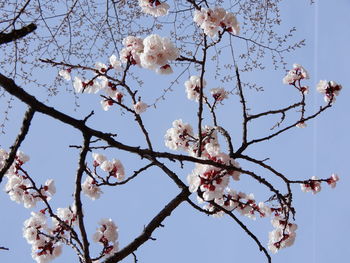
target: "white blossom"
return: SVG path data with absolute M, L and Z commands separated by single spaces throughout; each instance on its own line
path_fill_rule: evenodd
M 94 160 L 94 166 L 98 166 L 102 164 L 103 162 L 107 160 L 106 156 L 105 156 L 101 154 L 96 153 L 92 153 L 92 156 Z
M 203 30 L 205 34 L 212 38 L 216 36 L 221 28 L 233 33 L 233 34 L 238 35 L 240 31 L 239 24 L 234 14 L 228 12 L 224 9 L 220 7 L 215 7 L 217 8 L 211 9 L 201 8 L 201 10 L 196 10 L 194 14 L 194 22 Z
M 113 54 L 109 59 L 110 64 L 114 69 L 118 71 L 122 70 L 121 63 L 122 62 L 118 60 L 116 56 L 116 55 Z
M 64 78 L 64 79 L 68 81 L 71 80 L 70 70 L 63 69 L 59 71 L 59 75 Z
M 289 84 L 294 85 L 296 81 L 298 81 L 304 79 L 309 79 L 309 75 L 305 68 L 298 64 L 293 64 L 293 69 L 289 71 L 285 77 L 283 79 L 283 83 L 285 84 Z
M 333 173 L 330 178 L 327 179 L 327 183 L 333 188 L 335 188 L 337 183 L 338 180 L 339 182 L 339 177 L 338 175 Z
M 227 98 L 228 98 L 228 96 L 229 92 L 228 92 L 223 88 L 214 88 L 210 90 L 211 93 L 213 97 L 216 101 L 222 101 Z
M 321 191 L 321 183 L 316 176 L 312 176 L 311 179 L 307 183 L 303 184 L 300 185 L 303 192 L 313 192 L 311 193 L 315 194 Z
M 136 113 L 136 114 L 140 114 L 144 112 L 145 112 L 148 107 L 149 106 L 145 103 L 141 101 L 140 101 L 135 104 L 133 106 Z
M 82 185 L 82 189 L 83 193 L 93 200 L 94 200 L 98 199 L 103 192 L 101 190 L 99 186 L 97 186 L 97 183 L 92 177 L 88 176 Z
M 164 16 L 168 14 L 169 6 L 167 3 L 163 2 L 161 2 L 158 0 L 152 1 L 154 0 L 139 0 L 139 5 L 142 9 L 142 12 L 146 14 L 149 14 L 155 17 Z
M 111 175 L 110 176 L 116 177 L 119 180 L 123 180 L 125 176 L 125 174 L 124 167 L 120 161 L 116 159 L 112 159 L 112 161 L 109 161 L 107 160 L 102 163 L 100 167 L 103 171 L 107 172 Z
M 336 99 L 335 96 L 338 96 L 340 91 L 342 88 L 342 86 L 334 81 L 320 80 L 318 84 L 317 85 L 317 91 L 323 94 L 325 94 L 324 98 L 325 102 L 329 103 L 330 102 L 334 103 Z
M 165 145 L 169 148 L 173 150 L 177 150 L 180 149 L 184 150 L 188 150 L 190 140 L 192 139 L 193 135 L 192 127 L 189 124 L 185 123 L 180 119 L 172 122 L 173 127 L 167 130 L 165 137 Z
M 187 96 L 188 99 L 197 101 L 198 103 L 200 96 L 201 82 L 201 78 L 198 76 L 191 76 L 189 80 L 186 81 L 184 85 L 185 85 Z M 203 80 L 203 89 L 206 85 L 206 82 L 207 81 Z

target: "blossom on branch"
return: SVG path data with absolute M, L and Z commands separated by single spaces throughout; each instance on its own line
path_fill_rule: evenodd
M 224 8 L 216 7 L 215 9 L 211 9 L 201 8 L 201 10 L 196 10 L 194 14 L 194 18 L 193 19 L 200 28 L 203 29 L 204 33 L 212 38 L 216 36 L 219 32 L 220 28 L 222 28 L 238 36 L 240 29 L 236 16 L 231 13 L 227 12 Z
M 278 217 L 274 217 L 271 221 L 272 224 L 275 228 L 276 229 L 269 233 L 269 240 L 268 247 L 271 252 L 276 253 L 281 249 L 293 245 L 294 241 L 295 241 L 297 225 L 289 222 L 282 218 L 277 216 Z
M 93 236 L 93 241 L 97 243 L 101 243 L 103 245 L 103 249 L 102 253 L 103 255 L 110 254 L 114 253 L 118 251 L 118 246 L 119 244 L 117 240 L 118 238 L 118 228 L 112 220 L 113 219 L 103 219 L 99 222 L 100 226 L 97 230 Z
M 155 17 L 164 16 L 168 14 L 169 5 L 168 4 L 164 2 L 160 2 L 159 0 L 139 0 L 139 5 L 142 9 L 142 12 L 146 14 L 149 14 Z
M 148 107 L 149 106 L 145 103 L 141 101 L 140 101 L 135 104 L 133 106 L 136 113 L 136 114 L 140 114 L 144 112 L 145 112 Z
M 285 77 L 283 79 L 283 83 L 286 84 L 295 85 L 297 80 L 298 81 L 299 81 L 303 79 L 309 79 L 309 75 L 305 68 L 298 64 L 293 64 L 293 69 L 289 71 Z
M 82 189 L 83 193 L 93 200 L 94 200 L 98 199 L 103 192 L 102 191 L 98 185 L 97 187 L 97 183 L 95 179 L 89 176 L 88 176 L 82 185 Z
M 183 122 L 182 119 L 179 119 L 172 122 L 173 127 L 167 130 L 165 137 L 165 144 L 169 149 L 176 150 L 180 149 L 183 150 L 188 150 L 189 148 L 190 143 L 193 139 L 193 131 L 191 125 L 188 124 Z
M 301 190 L 304 192 L 313 192 L 311 193 L 315 194 L 321 191 L 321 183 L 316 176 L 313 176 L 307 183 L 303 184 L 301 184 Z
M 325 94 L 324 98 L 325 102 L 329 103 L 330 102 L 334 103 L 336 99 L 335 96 L 338 96 L 340 91 L 342 88 L 342 86 L 334 81 L 320 80 L 320 81 L 317 85 L 317 91 L 323 94 Z
M 185 85 L 187 96 L 188 99 L 197 101 L 198 103 L 200 96 L 201 82 L 201 78 L 198 76 L 191 76 L 189 80 L 186 81 L 184 85 Z M 203 78 L 203 89 L 206 85 L 206 82 Z

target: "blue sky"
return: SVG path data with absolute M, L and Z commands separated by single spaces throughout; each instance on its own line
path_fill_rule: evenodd
M 347 194 L 350 184 L 348 159 L 349 145 L 349 99 L 350 74 L 348 65 L 350 33 L 347 27 L 350 23 L 350 2 L 346 0 L 320 0 L 312 6 L 305 0 L 296 0 L 282 2 L 282 31 L 296 25 L 297 30 L 294 40 L 306 38 L 306 46 L 284 57 L 289 65 L 300 63 L 308 70 L 311 76 L 307 83 L 310 87 L 308 108 L 311 112 L 324 104 L 322 96 L 315 91 L 316 83 L 321 79 L 334 80 L 343 85 L 343 90 L 332 108 L 315 120 L 311 121 L 306 129 L 294 129 L 275 139 L 252 148 L 248 153 L 259 159 L 270 158 L 268 163 L 291 178 L 306 179 L 314 175 L 324 178 L 335 172 L 342 178 L 335 190 L 327 186 L 318 194 L 303 193 L 298 185 L 293 186 L 296 211 L 297 237 L 295 244 L 273 256 L 273 263 L 310 262 L 314 263 L 345 262 L 349 257 L 348 243 L 350 214 Z M 158 240 L 148 242 L 136 252 L 139 262 L 243 262 L 252 263 L 265 261 L 263 254 L 259 252 L 255 244 L 236 224 L 226 217 L 217 219 L 200 214 L 184 203 L 163 223 L 166 227 L 156 230 L 153 236 Z M 92 236 L 101 218 L 111 218 L 118 224 L 120 248 L 125 245 L 141 232 L 144 225 L 179 191 L 175 185 L 157 169 L 153 168 L 129 184 L 113 189 L 102 189 L 105 193 L 100 200 L 92 201 L 84 197 L 84 209 L 86 216 L 88 234 Z M 72 203 L 73 175 L 77 168 L 77 150 L 67 147 L 72 144 L 81 144 L 82 138 L 78 132 L 38 113 L 34 118 L 30 133 L 22 148 L 32 158 L 26 167 L 39 183 L 49 178 L 55 178 L 58 191 L 51 204 L 55 207 L 66 207 Z M 9 247 L 11 251 L 0 251 L 0 261 L 31 262 L 30 247 L 22 237 L 23 221 L 29 217 L 30 211 L 11 201 L 4 192 L 0 194 L 0 202 L 4 208 L 0 220 L 0 245 Z M 173 120 L 180 118 L 187 122 L 195 120 L 194 103 L 186 100 L 183 85 L 181 82 L 168 97 L 165 102 L 161 102 L 156 110 L 151 109 L 144 114 L 144 119 L 158 149 L 166 150 L 163 144 L 163 136 Z M 91 126 L 118 132 L 118 140 L 131 139 L 133 146 L 141 142 L 132 121 L 114 111 L 105 113 L 100 109 L 99 98 L 83 95 L 79 103 L 83 106 L 75 112 L 67 103 L 73 103 L 72 97 L 51 98 L 50 103 L 59 109 L 80 117 L 86 115 L 93 106 L 97 113 L 90 122 Z M 265 109 L 298 99 L 289 86 L 281 84 L 285 71 L 268 68 L 264 71 L 242 74 L 243 81 L 247 79 L 265 87 L 265 92 L 258 95 L 248 91 L 248 101 L 253 109 Z M 16 135 L 24 107 L 18 103 L 16 111 L 12 111 L 6 134 L 0 137 L 1 147 L 9 147 Z M 266 245 L 272 227 L 268 219 L 252 220 L 241 218 Z M 236 114 L 227 101 L 219 112 L 232 133 L 240 136 L 239 123 L 235 118 Z M 257 200 L 264 200 L 266 193 L 259 184 L 243 178 L 234 188 L 255 194 Z M 123 161 L 125 168 L 130 172 L 141 167 L 139 159 L 118 151 L 106 151 L 109 158 L 115 157 Z M 150 91 L 144 91 L 145 97 L 155 98 L 158 93 L 154 92 L 154 74 L 148 72 L 145 76 L 145 84 Z M 53 262 L 78 262 L 70 248 L 66 247 L 62 256 Z M 274 123 L 273 119 L 253 125 L 252 134 L 263 134 L 265 128 Z M 184 180 L 193 167 L 187 164 L 180 174 Z M 133 258 L 129 257 L 122 262 L 133 262 Z

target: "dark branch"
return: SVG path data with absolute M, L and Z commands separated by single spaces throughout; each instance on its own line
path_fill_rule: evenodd
M 144 229 L 144 231 L 133 241 L 128 245 L 121 250 L 105 260 L 103 263 L 114 263 L 120 261 L 131 254 L 135 251 L 144 243 L 151 238 L 152 233 L 156 228 L 160 227 L 165 218 L 171 215 L 172 211 L 176 209 L 183 201 L 185 201 L 190 194 L 188 190 L 186 191 L 184 190 L 179 194 L 164 207 L 150 222 Z
M 0 171 L 0 184 L 2 181 L 3 177 L 11 166 L 15 159 L 17 150 L 18 150 L 21 144 L 25 138 L 28 132 L 32 119 L 34 115 L 35 111 L 34 109 L 30 107 L 26 112 L 23 119 L 22 126 L 18 135 L 14 143 L 11 147 L 11 149 L 8 157 L 3 168 Z
M 35 24 L 34 24 L 32 23 L 28 25 L 23 27 L 20 29 L 11 31 L 10 33 L 0 33 L 0 45 L 7 43 L 12 42 L 26 36 L 27 35 L 31 33 L 38 28 L 37 27 Z
M 89 252 L 89 243 L 86 232 L 84 222 L 84 218 L 81 199 L 82 183 L 82 178 L 85 168 L 85 164 L 86 156 L 89 150 L 90 138 L 90 136 L 86 135 L 84 135 L 84 143 L 80 153 L 79 164 L 76 177 L 74 198 L 76 207 L 78 222 L 79 228 L 81 233 L 83 246 L 83 250 L 85 263 L 91 263 L 91 260 Z

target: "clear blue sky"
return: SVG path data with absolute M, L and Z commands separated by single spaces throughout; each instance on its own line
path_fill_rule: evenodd
M 307 129 L 295 129 L 248 152 L 257 158 L 270 158 L 269 163 L 291 178 L 304 179 L 314 176 L 329 177 L 334 171 L 342 179 L 334 190 L 325 185 L 323 191 L 316 195 L 301 192 L 298 185 L 293 187 L 296 211 L 297 237 L 294 246 L 282 250 L 272 258 L 274 263 L 310 262 L 314 263 L 347 262 L 350 256 L 348 245 L 350 214 L 347 192 L 350 186 L 349 171 L 349 121 L 350 73 L 348 63 L 350 56 L 349 46 L 350 2 L 346 0 L 318 0 L 315 5 L 310 6 L 307 0 L 295 0 L 282 3 L 282 31 L 294 26 L 298 29 L 294 40 L 306 38 L 306 46 L 285 57 L 288 64 L 299 63 L 309 70 L 310 78 L 309 110 L 315 109 L 324 104 L 322 96 L 315 91 L 315 86 L 319 79 L 335 80 L 344 86 L 333 108 L 309 123 Z M 164 223 L 165 227 L 157 230 L 153 235 L 157 240 L 149 242 L 136 251 L 139 262 L 169 263 L 182 262 L 232 262 L 255 263 L 265 262 L 264 255 L 258 251 L 255 243 L 233 222 L 227 218 L 216 219 L 200 214 L 184 202 Z M 100 218 L 111 218 L 118 224 L 120 248 L 125 245 L 141 232 L 143 227 L 178 191 L 177 187 L 157 169 L 152 169 L 129 184 L 113 189 L 103 188 L 104 194 L 100 200 L 92 201 L 84 197 L 84 208 L 89 236 L 93 234 Z M 31 158 L 27 168 L 38 182 L 45 182 L 46 178 L 55 178 L 58 191 L 52 201 L 53 207 L 65 207 L 72 203 L 73 176 L 77 167 L 77 150 L 67 147 L 72 144 L 80 144 L 83 140 L 78 132 L 47 117 L 37 114 L 34 119 L 30 133 L 22 148 Z M 12 202 L 3 191 L 0 195 L 0 202 L 3 209 L 0 218 L 0 245 L 9 247 L 11 251 L 0 251 L 0 262 L 31 262 L 30 247 L 22 237 L 23 221 L 30 216 L 30 211 Z M 146 126 L 150 128 L 156 147 L 161 150 L 166 150 L 163 144 L 163 136 L 173 120 L 180 118 L 188 122 L 195 119 L 196 113 L 192 111 L 194 103 L 186 101 L 183 86 L 181 82 L 166 101 L 160 103 L 158 111 L 151 109 L 144 114 Z M 262 108 L 286 103 L 294 98 L 288 87 L 282 84 L 283 70 L 274 71 L 269 68 L 264 71 L 242 75 L 243 80 L 248 79 L 265 87 L 266 92 L 262 96 L 247 98 L 252 107 Z M 104 127 L 113 132 L 113 128 L 117 129 L 120 140 L 134 136 L 134 146 L 141 140 L 133 132 L 132 123 L 118 113 L 101 111 L 98 97 L 84 96 L 80 101 L 81 107 L 73 116 L 84 116 L 93 104 L 97 113 L 91 123 L 92 127 Z M 0 137 L 1 147 L 9 147 L 17 132 L 20 121 L 19 117 L 24 108 L 20 104 L 16 111 L 11 113 L 7 134 Z M 273 229 L 268 219 L 251 220 L 242 218 L 265 245 L 268 240 L 268 232 Z M 134 167 L 137 159 L 123 152 L 107 152 L 108 157 L 122 160 L 127 171 L 131 172 L 141 166 Z M 259 185 L 243 178 L 236 189 L 256 193 L 256 200 L 262 200 L 265 196 Z M 65 247 L 63 255 L 53 262 L 79 262 L 69 247 Z M 50 102 L 63 112 L 72 112 L 73 107 L 67 106 L 63 96 Z M 153 93 L 154 74 L 146 74 L 145 83 L 151 97 Z M 222 109 L 222 120 L 229 119 L 236 115 Z M 241 135 L 238 123 L 230 126 L 232 134 Z M 184 180 L 192 166 L 188 164 L 180 174 Z M 254 133 L 260 133 L 261 128 L 258 123 L 254 128 Z M 122 262 L 133 262 L 133 258 L 129 257 Z M 223 109 L 229 109 L 227 101 Z M 67 97 L 67 101 L 72 102 L 71 98 Z

